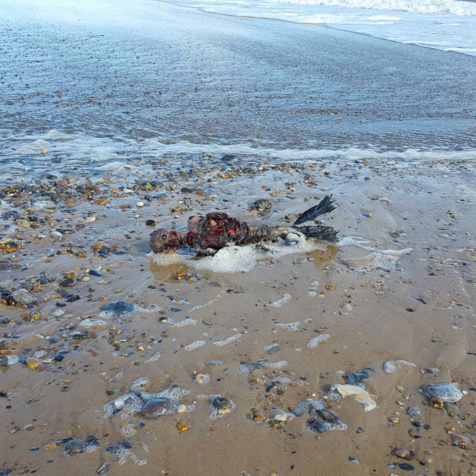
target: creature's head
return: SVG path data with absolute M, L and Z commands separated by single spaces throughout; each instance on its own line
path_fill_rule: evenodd
M 186 235 L 176 231 L 163 229 L 159 229 L 150 234 L 150 245 L 152 250 L 156 253 L 170 252 L 174 252 L 183 246 L 186 242 Z

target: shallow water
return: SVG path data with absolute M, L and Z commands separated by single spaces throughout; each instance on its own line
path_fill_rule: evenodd
M 209 15 L 193 10 L 144 0 L 131 9 L 119 0 L 109 4 L 81 2 L 81 7 L 67 7 L 52 0 L 46 4 L 34 3 L 30 9 L 9 0 L 4 4 L 0 27 L 3 40 L 1 75 L 2 154 L 29 160 L 38 150 L 49 149 L 51 140 L 59 153 L 44 157 L 50 161 L 60 160 L 63 148 L 68 150 L 68 158 L 75 155 L 93 160 L 107 157 L 122 162 L 169 152 L 175 153 L 196 150 L 207 152 L 226 147 L 239 153 L 247 150 L 280 154 L 283 150 L 309 157 L 326 155 L 328 149 L 344 151 L 350 148 L 374 151 L 436 150 L 453 151 L 476 150 L 475 91 L 473 85 L 476 68 L 475 58 L 391 43 L 359 35 L 312 26 Z
M 174 3 L 213 13 L 236 16 L 274 19 L 295 23 L 321 25 L 332 28 L 364 34 L 405 44 L 410 44 L 442 50 L 448 52 L 456 52 L 476 56 L 476 39 L 474 33 L 476 26 L 476 8 L 474 3 L 455 0 L 417 0 L 413 1 L 401 0 L 268 0 L 261 1 L 251 0 L 205 0 L 201 1 L 191 0 L 175 0 Z

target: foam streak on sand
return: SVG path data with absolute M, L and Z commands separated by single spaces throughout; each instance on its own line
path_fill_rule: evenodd
M 297 331 L 300 329 L 298 329 L 301 323 L 298 321 L 296 322 L 288 323 L 275 323 L 275 325 L 286 331 Z
M 265 306 L 270 307 L 281 307 L 282 305 L 290 300 L 291 300 L 292 296 L 288 294 L 285 294 L 282 298 L 276 301 L 265 304 Z
M 243 334 L 242 333 L 238 333 L 222 341 L 217 341 L 213 343 L 213 345 L 218 346 L 223 346 L 233 342 L 237 340 L 242 337 Z
M 185 345 L 185 350 L 188 351 L 190 351 L 203 346 L 207 343 L 204 341 L 198 340 L 200 341 L 196 341 L 186 346 Z
M 210 300 L 206 303 L 201 305 L 197 305 L 193 307 L 189 310 L 188 311 L 189 313 L 203 308 L 209 306 L 213 304 L 214 300 Z
M 314 348 L 323 343 L 330 338 L 330 335 L 328 334 L 321 334 L 311 339 L 307 345 L 307 347 L 312 348 Z
M 174 327 L 179 327 L 177 328 L 193 325 L 195 326 L 197 324 L 197 320 L 192 319 L 188 317 L 183 320 L 178 322 L 174 322 L 171 324 L 173 328 Z

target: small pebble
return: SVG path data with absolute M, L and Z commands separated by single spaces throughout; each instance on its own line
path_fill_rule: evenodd
M 407 414 L 410 416 L 414 417 L 422 415 L 421 414 L 421 410 L 417 407 L 409 407 L 407 410 Z
M 26 362 L 28 369 L 32 370 L 36 370 L 41 364 L 41 363 L 38 359 L 32 358 L 28 358 L 27 357 Z
M 101 272 L 95 269 L 90 269 L 92 270 L 89 270 L 88 274 L 91 276 L 101 277 L 104 275 Z

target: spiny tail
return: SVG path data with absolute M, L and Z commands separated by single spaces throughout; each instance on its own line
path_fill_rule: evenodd
M 334 204 L 333 206 L 334 201 L 331 196 L 326 195 L 319 203 L 319 204 L 307 210 L 297 218 L 293 225 L 294 226 L 299 225 L 308 221 L 313 220 L 319 216 L 332 212 L 335 208 Z
M 318 239 L 334 243 L 338 241 L 337 232 L 330 226 L 317 225 L 315 226 L 309 226 L 297 227 L 293 226 L 293 229 L 302 233 L 308 238 Z

